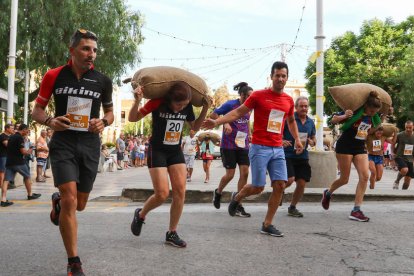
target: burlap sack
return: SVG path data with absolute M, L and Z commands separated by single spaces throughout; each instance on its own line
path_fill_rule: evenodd
M 354 83 L 338 86 L 328 88 L 330 94 L 339 107 L 343 110 L 350 110 L 355 111 L 364 105 L 371 91 L 377 91 L 380 99 L 382 103 L 382 107 L 379 113 L 388 114 L 389 109 L 392 105 L 392 101 L 390 96 L 386 91 L 379 87 L 371 84 L 365 83 Z
M 397 134 L 399 131 L 399 130 L 394 124 L 388 123 L 383 123 L 382 126 L 384 130 L 383 131 L 383 136 L 388 137 L 392 137 L 395 131 Z
M 206 136 L 211 138 L 212 142 L 215 144 L 221 141 L 221 139 L 220 135 L 217 134 L 212 132 L 204 132 L 200 134 L 199 133 L 198 138 L 201 143 L 205 138 Z
M 131 80 L 131 84 L 134 89 L 139 85 L 143 88 L 144 98 L 149 99 L 161 98 L 168 92 L 173 84 L 178 81 L 182 81 L 186 83 L 191 87 L 192 93 L 192 98 L 191 103 L 195 106 L 202 106 L 204 98 L 211 106 L 211 99 L 208 95 L 208 89 L 204 80 L 198 76 L 185 70 L 179 68 L 164 66 L 158 66 L 156 67 L 150 67 L 141 69 L 136 72 Z

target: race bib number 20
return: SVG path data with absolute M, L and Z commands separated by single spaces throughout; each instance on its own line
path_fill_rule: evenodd
M 180 140 L 182 129 L 183 129 L 184 121 L 180 120 L 168 120 L 166 126 L 165 134 L 163 144 L 168 145 L 178 145 Z

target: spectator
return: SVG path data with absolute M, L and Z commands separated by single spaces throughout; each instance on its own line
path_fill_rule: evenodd
M 124 142 L 125 137 L 124 133 L 121 133 L 119 138 L 116 141 L 117 159 L 118 170 L 122 170 L 122 163 L 124 160 L 125 148 L 126 150 L 125 140 Z
M 44 176 L 43 176 L 46 170 L 47 160 L 49 154 L 49 150 L 46 139 L 47 137 L 47 132 L 46 130 L 42 130 L 39 137 L 38 137 L 36 145 L 36 149 L 37 173 L 36 182 L 45 182 L 46 180 Z
M 3 183 L 6 169 L 7 149 L 8 141 L 10 137 L 10 136 L 14 134 L 14 126 L 11 124 L 6 124 L 4 130 L 4 131 L 0 136 L 0 188 L 2 184 Z

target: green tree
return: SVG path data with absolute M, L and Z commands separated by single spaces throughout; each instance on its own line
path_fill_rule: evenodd
M 325 114 L 330 115 L 339 109 L 329 94 L 328 87 L 358 82 L 364 82 L 376 85 L 384 89 L 389 92 L 392 98 L 394 107 L 398 109 L 401 104 L 401 100 L 399 94 L 402 88 L 403 82 L 400 75 L 402 68 L 406 68 L 408 65 L 405 57 L 410 47 L 414 42 L 414 16 L 410 16 L 403 22 L 396 24 L 390 19 L 383 21 L 376 19 L 363 22 L 359 35 L 352 32 L 347 32 L 343 35 L 334 39 L 329 47 L 324 54 L 325 61 L 324 68 L 324 93 L 326 100 L 324 107 Z M 310 94 L 310 103 L 314 113 L 316 109 L 316 77 L 310 77 L 306 86 Z M 316 63 L 309 63 L 305 71 L 306 76 L 310 76 L 316 71 Z M 400 115 L 397 111 L 397 117 Z
M 406 120 L 414 120 L 414 92 L 413 94 L 414 88 L 414 45 L 408 51 L 405 59 L 407 63 L 406 66 L 400 69 L 400 73 L 399 75 L 401 80 L 402 86 L 401 92 L 399 93 L 400 103 L 400 107 L 397 111 L 399 115 L 398 118 L 398 124 L 402 129 Z
M 125 0 L 72 0 L 58 1 L 20 0 L 18 12 L 17 43 L 17 55 L 16 66 L 17 70 L 25 71 L 25 64 L 27 60 L 30 71 L 36 70 L 36 82 L 39 83 L 45 72 L 49 69 L 66 63 L 69 57 L 68 46 L 71 36 L 76 29 L 81 28 L 91 30 L 97 34 L 99 51 L 95 66 L 100 71 L 113 79 L 115 83 L 120 83 L 120 78 L 130 67 L 134 67 L 140 62 L 139 53 L 139 46 L 143 41 L 141 30 L 143 20 L 140 13 L 129 10 Z M 1 0 L 0 5 L 0 42 L 0 55 L 4 58 L 0 65 L 0 87 L 7 88 L 7 75 L 9 43 L 10 15 L 10 8 L 11 0 Z M 16 85 L 16 93 L 19 97 L 19 105 L 22 106 L 24 85 L 24 80 Z M 26 60 L 27 41 L 30 41 L 30 58 Z M 16 112 L 20 111 L 17 107 Z

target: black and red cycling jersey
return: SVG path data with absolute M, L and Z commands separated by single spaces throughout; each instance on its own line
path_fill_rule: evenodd
M 49 70 L 45 75 L 41 84 L 39 93 L 35 102 L 43 107 L 46 107 L 53 93 L 55 104 L 55 116 L 62 116 L 68 114 L 71 121 L 71 129 L 74 130 L 86 131 L 89 119 L 99 118 L 101 105 L 105 108 L 113 107 L 112 98 L 112 81 L 106 76 L 95 70 L 93 66 L 78 79 L 72 70 L 72 63 L 70 60 L 67 65 L 62 66 Z
M 181 136 L 185 121 L 191 122 L 195 120 L 195 116 L 190 102 L 184 109 L 177 113 L 173 112 L 164 101 L 163 97 L 161 99 L 154 99 L 149 101 L 139 110 L 144 116 L 152 112 L 152 135 L 150 139 L 150 144 L 153 149 L 169 149 L 174 150 L 176 149 L 181 150 Z

